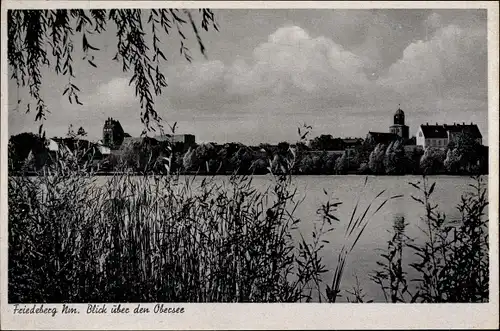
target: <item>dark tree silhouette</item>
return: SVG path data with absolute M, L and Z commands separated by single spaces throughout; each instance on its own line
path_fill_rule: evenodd
M 114 24 L 117 29 L 117 37 L 116 53 L 113 59 L 122 64 L 123 71 L 132 73 L 130 84 L 134 83 L 136 96 L 140 98 L 141 110 L 141 121 L 147 129 L 155 129 L 150 126 L 150 121 L 161 127 L 161 119 L 155 109 L 153 93 L 158 96 L 167 85 L 165 77 L 161 71 L 162 62 L 167 60 L 161 47 L 166 45 L 160 38 L 162 33 L 168 35 L 176 32 L 180 37 L 180 52 L 189 62 L 193 58 L 185 43 L 187 36 L 184 31 L 186 24 L 193 31 L 202 54 L 206 56 L 205 48 L 200 35 L 200 29 L 207 30 L 212 27 L 218 30 L 213 12 L 209 9 L 190 10 L 184 9 L 153 9 L 148 11 L 147 22 L 140 9 L 86 10 L 76 9 L 72 10 L 59 9 L 55 10 L 8 10 L 8 63 L 12 78 L 17 82 L 17 87 L 28 87 L 29 93 L 36 107 L 35 121 L 44 119 L 48 111 L 40 91 L 43 80 L 40 68 L 45 65 L 57 73 L 68 78 L 63 95 L 67 95 L 70 103 L 74 102 L 81 104 L 78 95 L 79 89 L 74 83 L 73 57 L 76 44 L 80 42 L 84 58 L 91 67 L 97 67 L 92 54 L 100 49 L 91 43 L 90 37 L 94 34 L 99 34 L 106 30 L 108 24 Z M 32 103 L 28 103 L 27 113 Z
M 83 127 L 80 127 L 77 132 L 77 135 L 83 137 L 87 136 L 87 132 L 85 131 Z
M 32 165 L 35 169 L 37 169 L 44 165 L 47 159 L 47 153 L 46 140 L 38 135 L 31 133 L 23 133 L 11 136 L 9 140 L 9 160 L 14 171 L 15 170 L 20 170 L 22 166 L 30 155 L 31 154 L 33 158 Z
M 328 150 L 326 151 L 335 150 L 342 150 L 344 149 L 343 142 L 341 138 L 333 138 L 331 135 L 323 134 L 311 140 L 311 148 L 314 150 Z

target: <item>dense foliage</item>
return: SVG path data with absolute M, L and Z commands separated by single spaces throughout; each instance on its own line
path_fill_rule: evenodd
M 307 145 L 302 142 L 291 145 L 285 141 L 276 145 L 262 144 L 258 146 L 247 146 L 240 143 L 229 143 L 223 144 L 205 143 L 187 147 L 178 142 L 173 146 L 165 141 L 159 141 L 153 138 L 145 137 L 123 145 L 118 151 L 112 151 L 111 155 L 90 154 L 95 158 L 91 161 L 102 173 L 129 170 L 139 173 L 165 173 L 165 161 L 172 156 L 169 166 L 170 171 L 182 173 L 215 174 L 265 174 L 270 172 L 283 173 L 283 169 L 289 166 L 286 161 L 293 157 L 296 161 L 291 169 L 294 174 L 312 175 L 351 174 L 401 175 L 408 174 L 486 174 L 488 170 L 488 148 L 471 142 L 469 138 L 459 138 L 445 149 L 428 148 L 424 151 L 416 146 L 406 146 L 400 141 L 394 141 L 387 146 L 382 144 L 371 145 L 366 143 L 342 150 L 316 149 L 312 147 L 313 143 Z M 45 163 L 53 162 L 54 153 L 48 151 L 46 145 L 48 141 L 33 134 L 25 133 L 11 137 L 9 150 L 10 170 L 18 172 L 24 169 L 34 171 L 41 168 Z M 68 134 L 68 138 L 83 141 L 79 148 L 93 145 L 85 140 L 86 131 L 81 127 L 77 133 Z M 32 160 L 27 165 L 28 154 Z M 75 151 L 76 147 L 71 147 L 75 153 L 83 153 Z

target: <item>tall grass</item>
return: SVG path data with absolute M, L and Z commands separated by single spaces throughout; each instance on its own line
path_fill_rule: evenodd
M 403 216 L 394 216 L 392 231 L 390 231 L 391 237 L 387 244 L 387 249 L 381 252 L 382 261 L 377 261 L 380 270 L 376 270 L 370 275 L 370 279 L 380 286 L 386 302 L 396 303 L 405 302 L 415 302 L 417 297 L 410 292 L 409 287 L 409 283 L 407 279 L 407 273 L 402 265 L 406 256 L 404 248 L 407 247 L 411 239 L 405 234 L 408 224 Z
M 111 176 L 105 183 L 99 182 L 87 165 L 67 155 L 60 155 L 36 177 L 9 176 L 9 302 L 152 302 L 298 302 L 315 300 L 334 302 L 339 290 L 345 260 L 366 226 L 368 209 L 357 219 L 351 218 L 350 233 L 345 238 L 356 237 L 347 250 L 343 250 L 338 262 L 343 264 L 334 274 L 333 296 L 331 288 L 325 295 L 323 278 L 328 271 L 322 260 L 330 243 L 325 238 L 339 221 L 335 214 L 340 202 L 328 201 L 319 208 L 314 222 L 312 234 L 304 234 L 299 231 L 300 219 L 295 218 L 295 211 L 301 202 L 293 185 L 292 169 L 294 169 L 297 151 L 292 150 L 281 164 L 279 175 L 273 174 L 272 162 L 268 168 L 271 173 L 269 186 L 260 192 L 252 184 L 252 176 L 231 176 L 222 182 L 210 177 L 183 177 L 170 173 L 171 157 L 164 158 L 167 175 L 161 176 L 146 173 L 138 177 L 126 172 Z
M 434 191 L 435 183 L 430 184 L 425 177 L 423 183 L 412 184 L 424 197 L 412 197 L 425 208 L 426 213 L 423 220 L 425 225 L 422 230 L 428 240 L 422 244 L 409 244 L 420 260 L 410 265 L 419 273 L 420 278 L 416 279 L 418 283 L 418 298 L 423 302 L 487 302 L 489 295 L 489 256 L 488 217 L 486 217 L 487 193 L 481 176 L 474 176 L 475 184 L 469 184 L 473 191 L 464 193 L 457 208 L 461 215 L 460 219 L 454 222 L 448 221 L 445 214 L 440 213 L 436 204 L 432 203 L 431 195 Z
M 412 197 L 425 211 L 420 229 L 425 240 L 421 241 L 409 239 L 405 233 L 406 224 L 404 219 L 396 219 L 392 237 L 389 241 L 387 249 L 381 254 L 382 260 L 378 262 L 380 268 L 371 275 L 372 280 L 379 284 L 387 302 L 415 302 L 434 303 L 457 302 L 489 302 L 489 253 L 488 219 L 486 215 L 487 193 L 482 177 L 474 176 L 475 183 L 470 185 L 472 190 L 463 194 L 457 208 L 461 216 L 459 220 L 449 221 L 444 213 L 439 212 L 438 205 L 431 201 L 437 183 L 429 183 L 428 177 L 424 177 L 422 182 L 410 183 L 420 194 Z M 413 260 L 409 265 L 416 277 L 408 280 L 408 274 L 403 265 L 403 252 Z M 410 282 L 415 290 L 413 294 L 409 289 Z
M 308 253 L 309 243 L 296 248 L 291 235 L 299 222 L 290 212 L 294 207 L 288 185 L 279 180 L 265 192 L 257 192 L 252 185 L 252 178 L 232 176 L 224 185 L 205 177 L 199 184 L 188 178 L 181 180 L 176 176 L 152 176 L 134 177 L 127 175 L 113 176 L 106 185 L 98 185 L 91 176 L 42 176 L 32 178 L 18 177 L 9 179 L 9 302 L 92 302 L 107 301 L 118 302 L 163 301 L 192 302 L 287 302 L 305 300 L 304 290 L 317 274 L 318 258 Z
M 262 190 L 255 189 L 252 176 L 230 176 L 221 182 L 213 177 L 180 176 L 176 174 L 135 176 L 125 172 L 108 177 L 105 183 L 85 167 L 61 158 L 34 177 L 10 176 L 8 185 L 9 213 L 9 302 L 304 302 L 315 301 L 335 303 L 340 294 L 343 275 L 349 256 L 365 230 L 369 221 L 390 200 L 398 197 L 383 198 L 384 190 L 366 207 L 360 206 L 358 198 L 349 220 L 339 220 L 335 213 L 340 203 L 329 198 L 319 208 L 316 216 L 305 220 L 297 219 L 295 212 L 300 203 L 290 170 L 294 168 L 294 157 L 284 163 L 285 169 L 281 175 L 271 174 L 269 186 Z M 411 266 L 423 273 L 417 297 L 424 302 L 461 301 L 476 301 L 487 296 L 487 258 L 481 256 L 487 249 L 487 230 L 482 218 L 487 201 L 483 189 L 478 186 L 476 195 L 464 198 L 462 202 L 463 223 L 454 233 L 442 224 L 440 215 L 435 213 L 429 198 L 434 186 L 427 190 L 424 181 L 424 204 L 430 240 L 423 246 L 413 247 L 424 260 Z M 342 245 L 335 270 L 328 270 L 322 260 L 330 251 L 331 245 Z M 343 243 L 331 243 L 325 238 L 340 222 L 347 225 Z M 390 297 L 394 303 L 404 282 L 402 273 L 400 278 L 391 278 L 391 285 L 397 289 Z M 311 222 L 315 223 L 311 234 L 300 232 L 300 222 Z M 395 247 L 395 258 L 402 260 L 403 241 Z M 363 301 L 361 290 L 356 290 L 357 302 Z M 400 264 L 386 270 L 401 272 Z M 467 273 L 456 274 L 466 267 Z M 171 160 L 167 158 L 167 170 Z

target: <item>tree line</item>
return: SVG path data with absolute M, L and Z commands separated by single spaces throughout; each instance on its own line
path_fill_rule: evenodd
M 376 143 L 365 140 L 356 146 L 339 150 L 331 149 L 327 139 L 322 136 L 315 138 L 308 144 L 301 142 L 294 144 L 283 142 L 276 145 L 264 144 L 249 146 L 239 143 L 228 143 L 224 144 L 208 143 L 198 144 L 187 148 L 181 143 L 172 144 L 168 142 L 146 137 L 123 145 L 118 151 L 114 151 L 109 155 L 102 155 L 97 145 L 85 140 L 86 132 L 80 128 L 76 133 L 69 131 L 67 137 L 56 139 L 60 145 L 68 147 L 52 153 L 48 147 L 48 139 L 32 133 L 22 133 L 11 137 L 9 141 L 9 170 L 15 172 L 25 171 L 32 172 L 55 163 L 61 158 L 63 151 L 71 151 L 69 159 L 76 163 L 83 164 L 96 171 L 104 173 L 127 170 L 139 173 L 157 173 L 172 172 L 206 174 L 250 174 L 285 173 L 289 171 L 295 174 L 312 175 L 370 174 L 379 175 L 430 174 L 451 174 L 455 175 L 484 174 L 488 173 L 488 148 L 481 145 L 465 133 L 460 135 L 444 149 L 430 147 L 424 150 L 413 145 L 409 146 L 399 139 L 386 144 Z M 336 144 L 340 144 L 340 140 L 331 139 Z

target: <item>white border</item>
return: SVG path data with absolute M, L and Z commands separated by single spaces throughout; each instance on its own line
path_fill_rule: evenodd
M 369 328 L 379 329 L 414 328 L 497 328 L 499 324 L 498 252 L 498 194 L 499 88 L 499 2 L 388 2 L 305 2 L 224 1 L 212 2 L 204 1 L 176 2 L 154 1 L 10 1 L 3 0 L 1 11 L 1 105 L 0 206 L 0 249 L 0 294 L 0 329 L 114 329 L 270 329 L 306 329 L 335 328 L 346 329 Z M 86 305 L 77 305 L 83 313 L 74 317 L 59 314 L 55 317 L 35 315 L 13 316 L 12 307 L 7 304 L 7 184 L 8 105 L 7 98 L 8 85 L 6 52 L 7 46 L 6 9 L 27 8 L 111 8 L 124 7 L 145 8 L 164 7 L 203 8 L 360 8 L 454 8 L 458 9 L 473 8 L 488 8 L 488 95 L 489 113 L 488 138 L 490 149 L 489 204 L 490 222 L 490 299 L 489 304 L 334 304 L 178 304 L 186 309 L 184 314 L 170 315 L 108 315 L 102 316 L 85 314 Z M 153 308 L 154 304 L 142 305 Z

